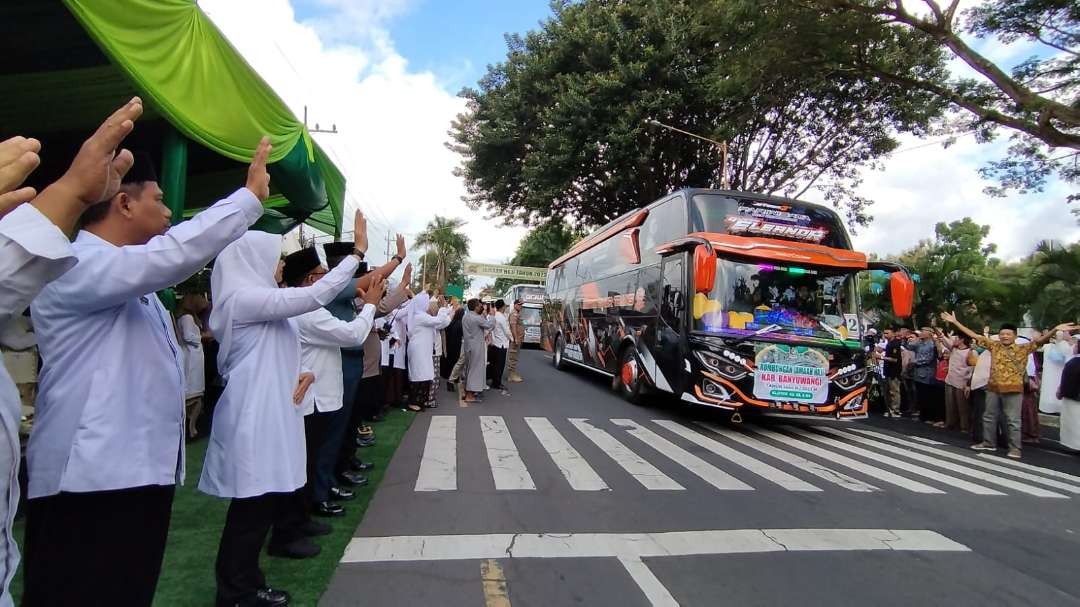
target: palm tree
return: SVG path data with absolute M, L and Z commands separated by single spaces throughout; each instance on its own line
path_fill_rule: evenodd
M 423 231 L 416 236 L 415 246 L 426 249 L 426 253 L 421 259 L 423 267 L 421 274 L 428 284 L 422 286 L 436 287 L 441 292 L 445 290 L 447 280 L 451 275 L 463 273 L 463 265 L 469 251 L 469 238 L 459 230 L 466 223 L 463 219 L 445 217 L 436 215 Z M 433 276 L 428 273 L 433 272 Z
M 1080 297 L 1076 288 L 1080 283 L 1080 242 L 1067 246 L 1049 241 L 1044 241 L 1039 244 L 1033 257 L 1034 267 L 1031 278 L 1031 291 L 1035 296 L 1032 306 L 1032 314 L 1037 323 L 1048 326 L 1061 321 L 1074 321 L 1080 317 Z

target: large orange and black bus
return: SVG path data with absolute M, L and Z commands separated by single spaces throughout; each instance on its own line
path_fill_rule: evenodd
M 911 313 L 914 286 L 905 269 L 892 263 L 868 261 L 866 254 L 854 251 L 840 218 L 829 208 L 805 202 L 748 193 L 686 188 L 618 218 L 594 232 L 548 266 L 542 338 L 557 367 L 581 366 L 612 377 L 614 388 L 636 403 L 664 393 L 684 402 L 742 413 L 858 418 L 867 416 L 868 361 L 860 341 L 862 326 L 857 285 L 858 272 L 888 270 L 894 311 L 901 318 Z

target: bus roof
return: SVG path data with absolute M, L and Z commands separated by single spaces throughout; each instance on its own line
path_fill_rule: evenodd
M 839 215 L 831 208 L 818 204 L 784 197 L 730 190 L 699 188 L 683 188 L 672 192 L 644 206 L 626 213 L 597 229 L 580 241 L 564 254 L 549 264 L 548 268 L 552 269 L 560 265 L 628 228 L 641 225 L 646 220 L 649 209 L 667 201 L 674 195 L 681 194 L 688 200 L 696 194 L 711 194 L 726 195 L 738 198 L 781 204 L 792 205 L 815 210 L 833 216 L 839 222 Z

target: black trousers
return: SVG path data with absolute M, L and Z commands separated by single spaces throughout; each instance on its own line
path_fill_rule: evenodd
M 309 501 L 314 502 L 321 502 L 329 500 L 329 490 L 334 481 L 334 468 L 335 458 L 331 458 L 328 463 L 323 454 L 327 451 L 328 443 L 336 437 L 340 438 L 339 428 L 335 427 L 344 423 L 342 410 L 330 412 L 321 412 L 317 411 L 305 416 L 305 425 L 307 460 L 307 483 L 306 488 Z
M 503 388 L 502 379 L 507 353 L 507 349 L 489 345 L 488 348 L 488 378 L 491 382 L 491 387 L 495 389 L 499 389 Z
M 359 382 L 351 403 L 346 394 L 346 405 L 343 409 L 343 417 L 347 416 L 345 420 L 345 427 L 340 434 L 340 440 L 338 445 L 335 472 L 339 474 L 349 470 L 356 451 L 354 439 L 358 427 L 362 425 L 364 421 L 372 419 L 381 412 L 385 398 L 385 388 L 381 374 L 370 377 L 362 378 Z
M 233 498 L 230 503 L 219 546 L 215 568 L 217 584 L 217 603 L 219 607 L 231 606 L 240 601 L 251 596 L 259 589 L 268 586 L 259 565 L 260 552 L 272 525 L 276 526 L 280 523 L 283 530 L 289 528 L 288 522 L 296 513 L 296 492 L 284 493 L 270 493 L 248 498 Z
M 175 487 L 154 485 L 120 490 L 80 493 L 64 493 L 28 500 L 24 546 L 24 591 L 22 606 L 104 605 L 151 606 L 161 568 L 171 516 Z

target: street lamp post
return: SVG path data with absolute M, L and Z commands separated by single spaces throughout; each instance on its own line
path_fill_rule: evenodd
M 669 125 L 665 124 L 654 119 L 647 119 L 646 123 L 652 125 L 661 127 L 687 136 L 705 141 L 714 145 L 720 149 L 722 157 L 721 160 L 721 187 L 724 189 L 729 189 L 729 181 L 726 169 L 728 150 L 727 142 L 719 142 L 691 132 Z

